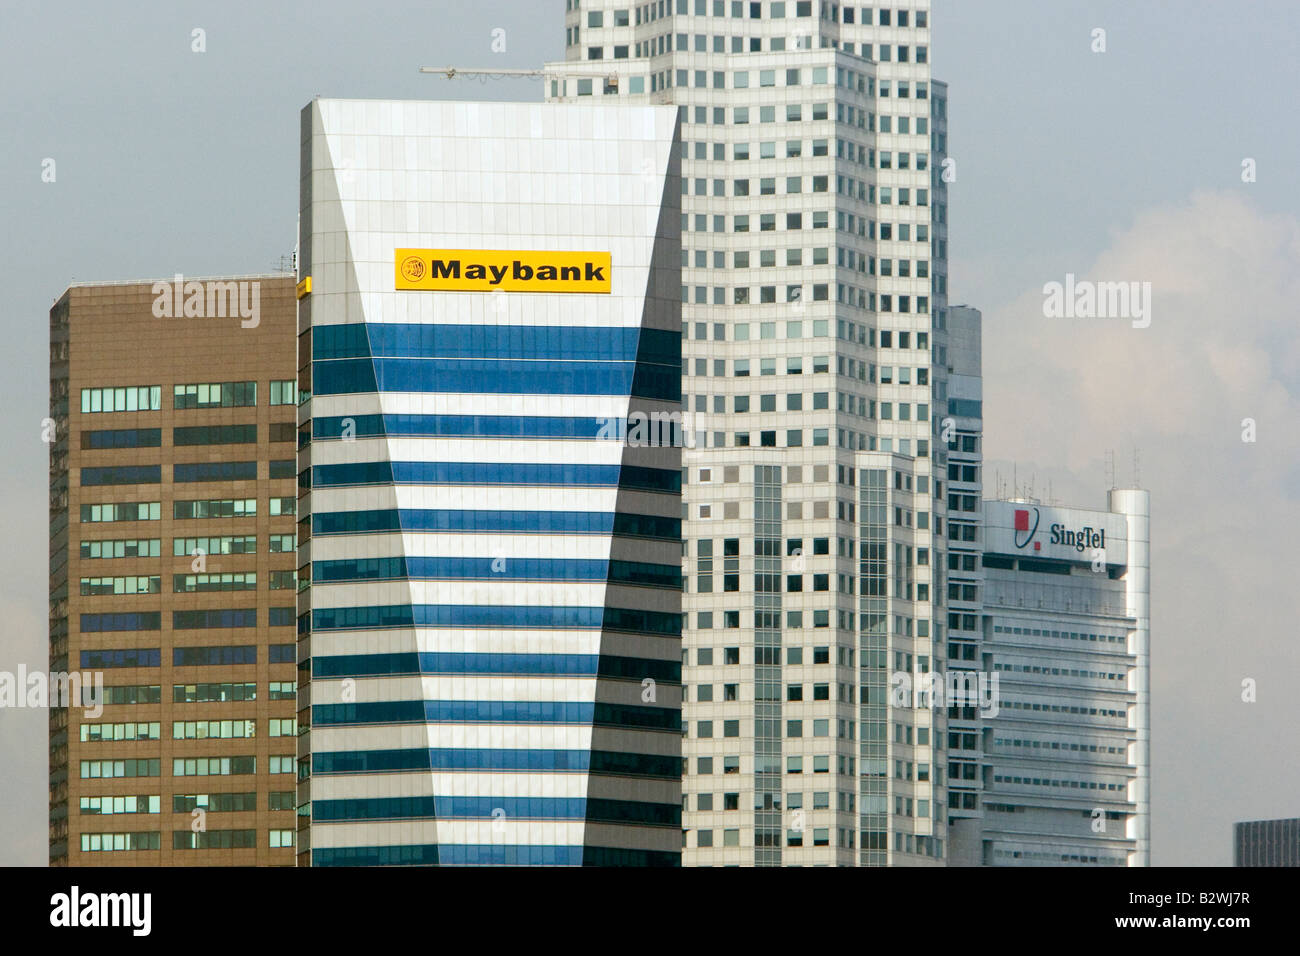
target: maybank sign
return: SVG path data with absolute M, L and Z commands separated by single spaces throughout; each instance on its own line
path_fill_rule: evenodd
M 537 251 L 399 249 L 395 250 L 395 286 L 396 290 L 610 294 L 612 290 L 611 255 L 607 252 L 559 252 Z

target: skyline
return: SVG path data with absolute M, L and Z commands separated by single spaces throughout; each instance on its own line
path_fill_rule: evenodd
M 989 475 L 1035 467 L 1060 498 L 1080 506 L 1098 506 L 1105 450 L 1141 445 L 1143 485 L 1154 490 L 1153 863 L 1229 862 L 1234 820 L 1293 816 L 1297 769 L 1284 761 L 1274 776 L 1268 750 L 1239 746 L 1238 734 L 1263 738 L 1271 727 L 1294 725 L 1297 703 L 1266 692 L 1265 674 L 1294 673 L 1297 652 L 1277 639 L 1290 615 L 1257 599 L 1261 593 L 1285 594 L 1284 531 L 1296 518 L 1295 486 L 1300 477 L 1295 448 L 1284 445 L 1284 422 L 1296 412 L 1297 350 L 1283 319 L 1295 301 L 1296 185 L 1278 184 L 1295 153 L 1294 130 L 1269 152 L 1215 146 L 1185 162 L 1144 163 L 1171 179 L 1147 203 L 1121 202 L 1102 191 L 1096 209 L 1061 208 L 1089 194 L 1089 172 L 1062 191 L 1060 177 L 1029 178 L 1024 193 L 1005 188 L 1033 163 L 1009 146 L 1005 152 L 1021 164 L 997 171 L 1002 188 L 990 186 L 992 150 L 975 135 L 992 111 L 971 107 L 1004 87 L 964 76 L 952 67 L 973 57 L 957 27 L 975 28 L 937 2 L 934 70 L 953 90 L 952 128 L 959 173 L 952 191 L 951 302 L 970 302 L 985 313 L 986 463 Z M 265 188 L 276 212 L 222 205 L 221 188 L 165 191 L 201 197 L 178 217 L 164 202 L 150 211 L 138 197 L 156 195 L 156 178 L 185 167 L 165 150 L 141 151 L 155 162 L 125 179 L 117 195 L 89 185 L 113 169 L 89 162 L 85 151 L 58 145 L 68 133 L 43 122 L 44 139 L 18 122 L 18 155 L 5 156 L 5 192 L 36 241 L 14 246 L 20 227 L 6 236 L 8 263 L 24 264 L 10 322 L 28 322 L 16 345 L 25 360 L 9 382 L 11 444 L 33 453 L 5 473 L 9 498 L 27 502 L 11 532 L 22 541 L 44 536 L 35 495 L 43 493 L 44 446 L 36 443 L 44 400 L 42 308 L 74 279 L 262 272 L 292 246 L 294 114 L 308 94 L 277 97 L 268 127 L 282 129 L 275 160 L 253 159 L 235 136 L 219 155 L 238 177 Z M 1148 278 L 1156 284 L 1154 322 L 1148 330 L 1090 324 L 1071 327 L 1043 317 L 1041 286 L 1072 273 L 1100 278 Z M 42 584 L 28 559 L 11 555 L 3 606 L 38 655 L 6 641 L 0 670 L 44 660 Z M 1139 70 L 1123 29 L 1150 22 L 1114 4 L 1097 4 L 1054 22 L 1069 43 L 1026 14 L 1059 47 L 1086 51 L 1088 29 L 1099 19 L 1107 22 L 1111 49 L 1081 71 L 1116 62 L 1122 72 Z M 443 60 L 425 47 L 386 79 L 338 80 L 370 89 L 336 93 L 420 98 L 505 98 L 492 87 L 415 76 L 415 68 Z M 119 235 L 144 239 L 147 215 L 223 239 L 195 237 L 174 249 L 164 227 L 158 237 L 111 250 L 93 228 L 66 244 L 73 207 L 123 223 Z M 508 65 L 536 68 L 562 51 L 558 1 L 527 20 L 537 28 L 509 29 Z M 1065 195 L 1008 256 L 990 203 L 1043 204 Z M 0 749 L 40 783 L 45 752 L 31 753 L 20 712 L 0 726 Z M 32 863 L 29 833 L 42 819 L 40 798 L 31 818 L 13 814 L 2 852 Z M 520 23 L 519 5 L 485 4 L 468 32 L 499 18 Z M 1241 678 L 1261 679 L 1258 704 L 1235 701 Z M 1241 649 L 1227 656 L 1203 622 L 1216 621 Z M 18 772 L 4 784 L 2 803 L 26 809 L 31 798 L 15 794 Z M 1240 183 L 1240 160 L 1258 153 L 1259 182 Z M 241 221 L 251 211 L 279 224 L 280 238 Z M 1240 420 L 1251 416 L 1261 424 L 1257 444 L 1240 442 Z M 1228 581 L 1228 612 L 1216 617 L 1215 578 Z M 49 155 L 59 162 L 56 182 L 40 183 L 40 160 Z M 1213 754 L 1210 772 L 1175 769 L 1196 759 L 1205 747 Z M 255 251 L 227 252 L 250 233 L 263 237 Z M 1296 15 L 1278 5 L 1271 35 L 1294 37 L 1277 25 Z M 1214 786 L 1234 786 L 1234 798 L 1210 807 Z M 220 19 L 212 19 L 207 57 L 219 52 Z M 1185 634 L 1192 662 L 1173 657 Z M 489 25 L 478 61 L 491 62 Z M 1167 45 L 1178 38 L 1185 20 L 1160 38 Z M 1101 70 L 1098 83 L 1106 92 L 1117 79 Z M 1080 136 L 1077 149 L 1087 155 L 1098 146 Z M 1171 439 L 1185 442 L 1186 453 L 1161 447 Z M 1199 667 L 1194 654 L 1222 654 Z M 437 53 L 468 59 L 451 44 Z M 188 46 L 188 30 L 167 40 Z M 519 98 L 540 99 L 539 83 Z M 1130 182 L 1112 168 L 1109 184 Z M 1257 313 L 1255 322 L 1221 318 Z M 402 89 L 378 89 L 396 76 Z M 1278 461 L 1269 468 L 1247 455 Z M 1185 566 L 1188 588 L 1176 587 Z M 988 37 L 973 31 L 971 47 Z M 1203 514 L 1217 515 L 1207 532 Z

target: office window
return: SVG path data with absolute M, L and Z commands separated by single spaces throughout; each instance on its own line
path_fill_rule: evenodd
M 106 413 L 111 412 L 160 410 L 161 386 L 136 386 L 128 387 L 87 388 L 81 390 L 81 413 Z
M 272 380 L 270 384 L 270 405 L 297 405 L 296 380 Z
M 209 408 L 216 407 L 248 407 L 255 406 L 257 402 L 257 382 L 234 382 L 176 385 L 174 389 L 174 408 L 179 409 Z

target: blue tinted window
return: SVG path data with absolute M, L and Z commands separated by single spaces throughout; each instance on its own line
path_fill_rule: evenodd
M 134 466 L 100 467 L 82 468 L 80 482 L 82 486 L 94 486 L 128 484 L 159 484 L 161 480 L 161 465 L 141 465 Z
M 256 608 L 247 609 L 221 609 L 173 612 L 173 629 L 179 629 L 256 627 Z
M 252 645 L 238 646 L 225 645 L 217 646 L 173 648 L 173 666 L 196 666 L 253 664 L 257 663 L 257 647 Z
M 136 612 L 128 613 L 83 614 L 80 617 L 80 630 L 84 633 L 111 631 L 161 630 L 161 612 Z
M 161 655 L 159 648 L 138 648 L 136 649 L 123 649 L 83 650 L 80 655 L 80 667 L 87 669 L 104 669 L 126 667 L 160 667 Z
M 257 476 L 257 461 L 246 461 L 244 462 L 205 462 L 174 465 L 173 481 L 178 482 L 191 482 L 245 480 L 255 480 Z

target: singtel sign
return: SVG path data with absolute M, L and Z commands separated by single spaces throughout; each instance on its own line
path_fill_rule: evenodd
M 1099 549 L 1104 551 L 1106 547 L 1105 529 L 1095 529 L 1087 524 L 1079 530 L 1068 529 L 1064 524 L 1054 523 L 1048 527 L 1049 544 L 1071 547 L 1080 553 L 1088 549 Z M 1041 551 L 1041 541 L 1035 540 L 1038 529 L 1040 513 L 1038 508 L 1032 508 L 1032 517 L 1030 509 L 1016 509 L 1014 513 L 1014 544 L 1019 549 L 1024 549 L 1032 542 L 1034 551 Z

